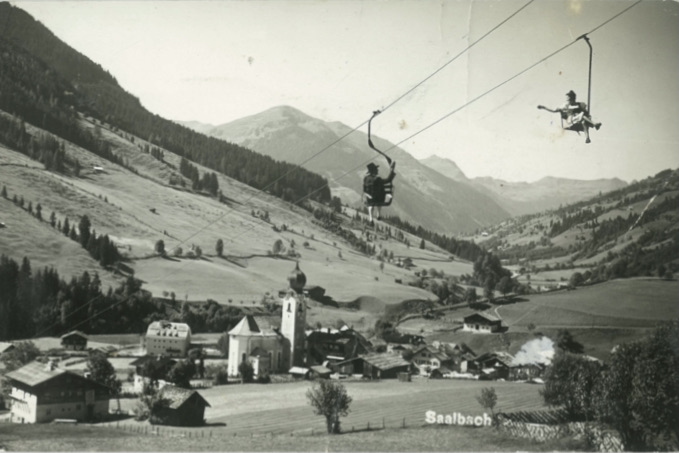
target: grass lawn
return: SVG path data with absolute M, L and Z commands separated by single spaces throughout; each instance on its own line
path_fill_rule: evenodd
M 620 327 L 651 327 L 659 322 L 679 318 L 679 282 L 653 279 L 626 279 L 610 281 L 587 287 L 581 287 L 574 291 L 563 291 L 541 295 L 529 296 L 529 301 L 499 307 L 498 312 L 509 326 L 525 326 L 532 323 L 538 326 L 586 327 L 591 326 Z
M 83 425 L 70 426 L 62 425 L 22 425 L 0 424 L 0 447 L 10 451 L 344 451 L 348 452 L 371 451 L 440 451 L 444 452 L 461 451 L 582 451 L 585 447 L 583 443 L 570 438 L 544 443 L 538 443 L 523 439 L 514 439 L 489 428 L 473 428 L 441 426 L 414 427 L 403 429 L 382 429 L 329 436 L 324 434 L 241 436 L 222 436 L 214 429 L 211 436 L 197 437 L 195 430 L 189 438 L 186 431 L 181 434 L 170 431 L 156 435 L 126 431 L 121 429 Z
M 507 412 L 523 410 L 545 409 L 539 393 L 540 386 L 521 383 L 454 380 L 432 380 L 415 378 L 412 382 L 399 382 L 395 380 L 373 381 L 347 381 L 343 383 L 353 400 L 350 413 L 342 422 L 345 429 L 364 430 L 369 424 L 373 427 L 384 425 L 388 428 L 402 427 L 404 420 L 407 426 L 421 426 L 425 421 L 425 412 L 431 410 L 441 413 L 459 412 L 468 415 L 481 415 L 484 411 L 475 398 L 486 386 L 495 388 L 498 398 L 496 410 Z M 307 401 L 306 393 L 312 384 L 307 381 L 266 385 L 256 384 L 232 384 L 204 389 L 198 392 L 212 405 L 204 411 L 207 424 L 222 426 L 216 430 L 229 435 L 274 434 L 288 433 L 313 429 L 317 432 L 324 430 L 324 419 L 314 414 Z M 135 399 L 120 400 L 123 410 L 131 409 L 136 403 Z M 139 422 L 130 419 L 120 423 L 139 427 Z M 112 401 L 111 407 L 118 403 Z

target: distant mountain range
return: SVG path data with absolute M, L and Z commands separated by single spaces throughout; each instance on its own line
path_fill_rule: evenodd
M 470 184 L 474 187 L 492 197 L 513 215 L 530 214 L 591 198 L 600 194 L 626 187 L 627 183 L 617 178 L 590 180 L 580 180 L 551 177 L 545 177 L 533 183 L 521 182 L 511 182 L 489 177 L 480 177 L 469 179 L 455 163 L 447 159 L 436 156 L 432 156 L 420 161 L 453 180 Z
M 386 161 L 367 146 L 367 135 L 338 122 L 326 122 L 312 117 L 292 107 L 281 106 L 207 130 L 208 135 L 226 140 L 279 160 L 298 164 L 330 180 L 332 193 L 351 205 L 359 205 L 361 199 L 362 181 L 367 163 L 374 159 L 381 168 L 381 174 L 387 174 Z M 402 149 L 392 148 L 388 154 L 397 162 L 394 201 L 384 215 L 394 214 L 410 223 L 445 234 L 475 231 L 508 218 L 512 215 L 489 194 L 480 191 L 472 185 L 454 180 L 423 164 Z M 374 136 L 373 141 L 378 148 L 385 150 L 394 147 L 391 143 Z M 188 127 L 202 127 L 192 123 L 181 123 Z
M 388 152 L 397 162 L 396 195 L 392 210 L 403 219 L 443 233 L 473 231 L 511 216 L 533 213 L 593 197 L 600 193 L 618 189 L 628 184 L 618 178 L 587 181 L 548 177 L 533 183 L 509 182 L 488 177 L 469 179 L 453 161 L 435 155 L 418 161 L 401 149 L 395 148 Z M 366 135 L 360 132 L 351 133 L 351 129 L 344 124 L 319 120 L 291 107 L 280 106 L 255 115 L 217 126 L 213 126 L 193 121 L 180 124 L 210 136 L 223 139 L 283 161 L 300 164 L 330 180 L 333 194 L 352 204 L 360 203 L 361 178 L 368 160 L 378 156 L 368 148 Z M 394 145 L 375 137 L 376 147 L 386 150 Z

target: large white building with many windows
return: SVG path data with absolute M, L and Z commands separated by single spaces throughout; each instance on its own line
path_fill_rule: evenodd
M 144 343 L 147 355 L 152 355 L 172 357 L 185 357 L 190 347 L 191 341 L 191 330 L 188 324 L 165 321 L 155 321 L 150 324 L 144 339 Z

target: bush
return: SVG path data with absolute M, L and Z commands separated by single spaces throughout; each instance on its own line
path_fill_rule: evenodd
M 258 376 L 256 382 L 262 384 L 267 384 L 271 383 L 271 379 L 268 373 L 265 373 Z
M 226 368 L 224 367 L 220 367 L 215 374 L 213 380 L 213 384 L 216 385 L 226 385 L 228 382 L 228 372 Z
M 241 375 L 242 383 L 247 383 L 252 382 L 254 375 L 254 370 L 252 364 L 248 361 L 242 361 L 238 368 L 239 374 Z

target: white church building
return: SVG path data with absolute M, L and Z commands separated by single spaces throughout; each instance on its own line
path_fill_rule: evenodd
M 282 312 L 280 328 L 274 327 L 269 318 L 249 315 L 244 317 L 235 327 L 228 332 L 229 336 L 228 374 L 233 377 L 238 376 L 240 363 L 248 361 L 252 364 L 255 377 L 272 373 L 288 372 L 293 366 L 304 366 L 306 315 L 306 305 L 303 293 L 307 278 L 298 265 L 289 277 L 289 288 L 282 300 Z

